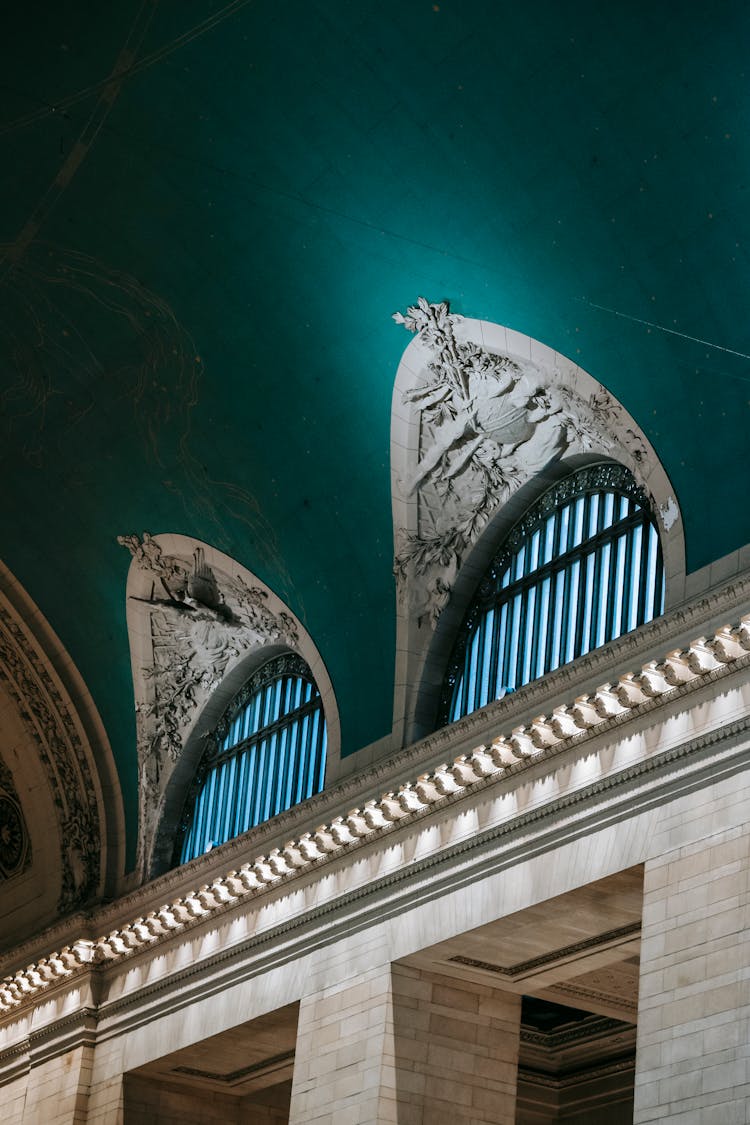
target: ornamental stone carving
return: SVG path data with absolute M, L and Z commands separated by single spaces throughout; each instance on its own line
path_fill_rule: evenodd
M 68 913 L 92 898 L 100 888 L 102 853 L 101 817 L 98 801 L 99 789 L 89 747 L 72 703 L 54 672 L 47 656 L 22 623 L 11 604 L 0 593 L 0 678 L 15 704 L 44 771 L 57 815 L 62 867 L 57 909 L 61 914 Z M 0 864 L 6 877 L 23 869 L 30 855 L 30 851 L 19 803 L 5 771 L 0 771 Z
M 274 644 L 296 650 L 301 643 L 298 622 L 268 589 L 245 578 L 236 564 L 207 546 L 181 536 L 153 536 L 146 532 L 140 537 L 132 534 L 118 537 L 118 542 L 129 550 L 134 560 L 128 584 L 128 613 L 134 671 L 140 811 L 140 865 L 148 871 L 161 805 L 170 779 L 191 735 L 203 738 L 209 732 L 194 732 L 195 722 L 231 667 L 249 652 Z
M 391 454 L 394 533 L 394 571 L 397 585 L 400 664 L 396 679 L 414 699 L 396 699 L 394 715 L 405 715 L 405 741 L 421 736 L 425 729 L 412 724 L 419 695 L 427 713 L 437 671 L 432 667 L 427 691 L 423 682 L 424 667 L 446 607 L 455 597 L 457 578 L 488 526 L 509 528 L 522 511 L 503 521 L 516 492 L 536 478 L 554 483 L 556 463 L 564 460 L 574 466 L 605 459 L 625 466 L 651 499 L 661 532 L 667 572 L 685 572 L 681 521 L 671 485 L 644 433 L 606 388 L 570 361 L 534 340 L 500 326 L 451 314 L 447 302 L 431 303 L 421 296 L 416 305 L 392 317 L 415 337 L 404 353 L 396 379 L 392 409 Z M 429 656 L 440 664 L 444 654 Z
M 23 872 L 31 864 L 31 847 L 25 822 L 18 795 L 15 788 L 11 771 L 0 758 L 0 882 Z
M 642 463 L 647 455 L 643 439 L 627 424 L 621 407 L 600 384 L 587 395 L 538 362 L 482 346 L 460 333 L 461 318 L 450 314 L 447 303 L 431 304 L 420 296 L 418 304 L 393 319 L 418 336 L 429 357 L 413 386 L 402 391 L 402 402 L 417 415 L 418 436 L 416 456 L 398 482 L 404 500 L 417 500 L 416 528 L 396 527 L 395 571 L 400 597 L 409 599 L 412 609 L 436 622 L 449 597 L 456 573 L 468 548 L 476 541 L 494 512 L 525 482 L 565 455 L 587 453 L 612 455 L 621 444 L 633 462 Z
M 420 817 L 500 783 L 505 784 L 541 759 L 552 763 L 555 756 L 628 720 L 636 720 L 653 706 L 644 695 L 640 702 L 623 704 L 624 717 L 604 717 L 598 703 L 620 685 L 649 681 L 654 670 L 677 656 L 690 667 L 694 654 L 710 651 L 716 659 L 717 671 L 704 671 L 679 687 L 670 686 L 663 675 L 654 696 L 690 707 L 689 696 L 720 676 L 732 676 L 750 663 L 750 614 L 745 615 L 733 626 L 726 626 L 680 650 L 672 651 L 660 662 L 650 661 L 637 672 L 623 673 L 616 684 L 609 684 L 556 709 L 552 714 L 576 716 L 585 701 L 591 704 L 591 714 L 547 741 L 544 747 L 534 745 L 534 724 L 555 728 L 555 719 L 545 715 L 513 730 L 509 737 L 498 731 L 491 741 L 400 786 L 398 790 L 372 796 L 359 807 L 273 849 L 154 909 L 97 938 L 81 938 L 0 981 L 0 1017 L 37 1000 L 50 985 L 73 978 L 85 972 L 118 964 L 151 946 L 159 946 L 177 932 L 190 931 L 251 896 L 261 896 L 286 881 L 294 879 L 394 832 Z M 595 778 L 590 787 L 605 791 L 630 782 L 642 772 L 649 772 L 726 740 L 747 739 L 750 722 L 745 714 L 724 725 L 709 728 L 693 739 L 680 737 L 664 748 L 651 747 L 644 760 L 619 765 L 611 775 Z M 619 981 L 632 970 L 625 963 L 616 969 L 595 969 L 554 988 L 559 994 L 569 987 L 571 998 L 587 996 L 620 1002 L 621 993 L 633 994 L 632 981 L 625 987 Z M 590 938 L 529 960 L 503 965 L 455 955 L 450 960 L 516 979 L 554 960 L 592 947 Z M 630 922 L 593 939 L 593 944 L 634 937 L 640 925 Z M 566 798 L 553 801 L 550 807 L 560 809 L 586 800 L 587 786 L 579 784 Z M 516 818 L 515 825 L 523 830 L 542 814 L 538 805 Z M 463 853 L 468 846 L 464 828 L 455 849 Z M 525 733 L 530 744 L 528 750 L 518 748 Z M 359 884 L 355 895 L 360 898 L 364 890 Z

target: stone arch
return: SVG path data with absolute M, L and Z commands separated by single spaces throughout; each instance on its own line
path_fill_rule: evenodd
M 505 532 L 532 501 L 562 475 L 587 462 L 613 460 L 625 466 L 650 497 L 660 533 L 665 569 L 667 608 L 682 600 L 685 578 L 684 532 L 676 494 L 651 444 L 633 418 L 602 384 L 567 358 L 527 336 L 493 323 L 452 315 L 446 304 L 430 304 L 421 297 L 417 306 L 393 317 L 414 334 L 399 364 L 394 387 L 391 432 L 391 467 L 397 601 L 397 645 L 394 708 L 395 745 L 407 744 L 429 731 L 453 637 L 474 588 Z
M 26 860 L 0 881 L 0 907 L 6 920 L 6 930 L 20 938 L 66 914 L 117 891 L 124 872 L 124 814 L 115 763 L 100 717 L 77 669 L 42 614 L 8 569 L 0 562 L 0 731 L 2 735 L 2 765 L 0 787 L 20 812 L 21 830 L 27 834 Z
M 134 555 L 127 578 L 127 616 L 136 706 L 139 783 L 139 835 L 138 868 L 142 877 L 154 876 L 171 866 L 174 839 L 190 782 L 204 750 L 206 738 L 235 692 L 259 664 L 279 652 L 297 652 L 305 659 L 320 690 L 328 731 L 327 761 L 334 770 L 340 754 L 340 724 L 333 686 L 320 654 L 300 620 L 271 589 L 238 562 L 204 542 L 179 534 L 121 536 L 120 541 Z

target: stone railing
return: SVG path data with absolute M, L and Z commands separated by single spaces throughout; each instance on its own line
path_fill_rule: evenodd
M 633 717 L 658 699 L 695 688 L 750 661 L 750 613 L 735 627 L 723 626 L 710 638 L 701 637 L 683 650 L 672 650 L 660 661 L 648 661 L 637 674 L 628 673 L 569 704 L 556 707 L 551 714 L 537 718 L 407 783 L 293 840 L 95 940 L 81 939 L 0 981 L 0 1014 L 35 1001 L 44 990 L 93 967 L 114 964 L 172 935 L 196 925 L 248 897 L 260 895 L 299 872 L 316 867 L 448 799 L 455 799 L 525 767 L 541 754 L 553 753 L 603 730 L 607 724 Z

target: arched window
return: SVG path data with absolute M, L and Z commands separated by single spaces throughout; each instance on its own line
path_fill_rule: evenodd
M 624 467 L 609 463 L 580 469 L 545 492 L 513 528 L 493 560 L 466 615 L 452 655 L 443 689 L 440 723 L 451 722 L 659 615 L 664 609 L 664 581 L 661 548 L 647 497 Z
M 270 660 L 254 673 L 229 704 L 211 737 L 187 801 L 175 861 L 181 864 L 240 834 L 323 789 L 326 749 L 326 727 L 320 694 L 307 664 L 300 656 L 289 653 Z

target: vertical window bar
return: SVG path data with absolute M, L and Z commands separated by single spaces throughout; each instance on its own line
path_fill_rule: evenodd
M 306 791 L 308 798 L 317 790 L 318 758 L 319 736 L 321 720 L 321 711 L 317 709 L 310 714 L 309 736 L 309 742 L 307 754 L 308 762 Z
M 480 635 L 480 628 L 478 624 L 474 630 L 469 657 L 467 681 L 467 698 L 469 709 L 472 710 L 476 709 L 476 692 L 477 664 Z
M 598 552 L 598 588 L 596 592 L 596 633 L 595 648 L 602 645 L 607 641 L 608 610 L 610 583 L 610 572 L 612 560 L 612 552 L 611 543 L 605 543 Z
M 266 768 L 266 780 L 262 812 L 262 820 L 264 821 L 272 815 L 272 805 L 277 782 L 277 765 L 278 731 L 274 731 L 268 738 Z
M 513 561 L 513 581 L 515 581 L 522 577 L 524 573 L 524 569 L 526 552 L 526 544 L 524 544 L 517 553 Z
M 495 669 L 493 676 L 494 691 L 493 698 L 497 699 L 502 690 L 507 688 L 505 677 L 505 650 L 509 608 L 506 600 L 496 614 L 497 630 Z
M 252 825 L 252 813 L 254 796 L 257 785 L 258 761 L 258 744 L 256 739 L 250 745 L 248 752 L 248 779 L 245 803 L 243 814 L 243 831 L 247 831 Z
M 327 726 L 321 711 L 321 718 L 319 743 L 318 756 L 318 790 L 320 791 L 324 788 L 325 772 L 325 764 L 327 752 Z
M 555 544 L 555 557 L 556 557 L 566 552 L 568 544 L 568 535 L 570 520 L 570 506 L 568 503 L 560 512 L 558 516 L 557 530 Z
M 644 621 L 650 621 L 656 612 L 661 588 L 660 562 L 658 548 L 658 536 L 653 525 L 648 525 L 648 553 L 647 576 L 647 589 L 645 605 Z
M 552 582 L 552 578 L 548 576 L 543 579 L 540 589 L 538 617 L 536 633 L 536 660 L 534 672 L 535 679 L 541 676 L 548 670 L 549 652 L 549 644 L 551 632 L 550 625 L 550 598 Z
M 557 538 L 557 530 L 560 520 L 560 513 L 556 512 L 547 519 L 544 528 L 544 543 L 541 561 L 544 565 L 550 563 L 555 553 L 555 545 Z
M 483 664 L 484 642 L 485 636 L 484 623 L 485 619 L 483 614 L 478 620 L 475 633 L 476 643 L 473 662 L 474 666 L 474 676 L 473 709 L 474 710 L 481 706 L 481 676 Z
M 279 733 L 277 776 L 273 809 L 273 815 L 288 807 L 285 802 L 285 784 L 289 768 L 289 727 L 285 724 Z
M 628 589 L 628 632 L 638 625 L 638 606 L 640 598 L 641 586 L 642 528 L 639 524 L 633 530 L 630 545 L 630 581 Z
M 509 690 L 514 690 L 518 685 L 516 670 L 521 626 L 522 596 L 518 594 L 513 598 L 510 625 L 507 636 L 506 645 L 506 661 L 505 676 Z
M 622 622 L 624 607 L 624 582 L 627 536 L 623 534 L 618 537 L 613 553 L 614 565 L 614 572 L 612 580 L 611 615 L 610 638 L 620 637 L 622 630 Z
M 289 766 L 287 784 L 287 794 L 285 803 L 285 807 L 291 807 L 294 802 L 295 785 L 296 777 L 299 766 L 298 744 L 299 730 L 299 723 L 296 719 L 291 725 L 289 733 Z
M 231 838 L 237 795 L 237 779 L 238 757 L 235 753 L 228 762 L 225 783 L 226 790 L 224 814 L 222 824 L 222 843 Z
M 503 611 L 503 604 L 497 604 L 492 611 L 492 632 L 490 640 L 490 661 L 487 692 L 488 702 L 497 698 L 498 690 L 498 667 L 501 659 L 502 645 L 501 635 Z
M 576 499 L 574 507 L 573 519 L 571 523 L 570 536 L 568 547 L 570 549 L 578 545 L 582 542 L 584 530 L 584 522 L 587 514 L 588 500 L 588 496 L 581 496 Z
M 247 758 L 246 751 L 244 748 L 237 756 L 237 769 L 235 787 L 235 791 L 233 795 L 233 804 L 232 821 L 230 827 L 229 839 L 237 836 L 239 832 L 245 799 L 246 776 L 247 770 Z
M 525 570 L 526 576 L 537 570 L 539 565 L 539 557 L 541 538 L 541 531 L 538 529 L 532 534 L 528 552 L 527 563 Z
M 564 599 L 566 571 L 558 571 L 554 578 L 554 595 L 551 628 L 549 632 L 549 640 L 546 664 L 549 671 L 554 670 L 559 666 L 561 659 L 561 649 Z
M 606 529 L 611 527 L 615 516 L 615 495 L 612 493 L 605 493 L 603 496 L 604 503 L 603 508 L 602 529 Z
M 209 787 L 206 811 L 206 817 L 202 843 L 202 849 L 204 852 L 213 839 L 215 828 L 217 796 L 217 770 L 215 766 L 211 771 L 209 781 Z
M 254 794 L 252 824 L 256 825 L 260 823 L 262 818 L 262 810 L 267 782 L 267 761 L 268 739 L 264 737 L 259 741 L 258 753 L 257 786 Z
M 297 724 L 296 737 L 296 762 L 294 796 L 294 802 L 296 803 L 303 799 L 303 788 L 305 769 L 305 741 L 307 721 L 308 717 L 304 716 Z
M 567 595 L 563 627 L 565 631 L 565 657 L 563 663 L 571 661 L 576 656 L 576 634 L 579 615 L 579 593 L 581 565 L 580 560 L 575 560 L 567 570 L 566 578 L 567 588 Z
M 493 643 L 495 635 L 495 609 L 490 609 L 484 616 L 482 624 L 483 641 L 482 646 L 482 664 L 480 682 L 480 706 L 486 705 L 490 698 L 491 668 L 493 660 Z
M 589 503 L 589 510 L 585 536 L 590 539 L 598 532 L 600 493 L 593 493 L 588 497 Z
M 649 551 L 648 550 L 648 526 L 640 528 L 641 532 L 639 568 L 639 589 L 637 611 L 635 624 L 639 625 L 644 622 L 649 581 L 648 574 Z
M 529 682 L 532 654 L 534 614 L 536 599 L 536 589 L 532 586 L 522 598 L 522 610 L 521 627 L 519 633 L 519 644 L 517 660 L 517 684 L 522 685 Z

